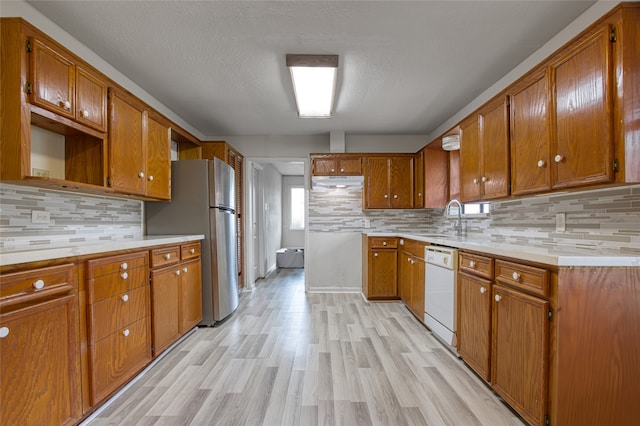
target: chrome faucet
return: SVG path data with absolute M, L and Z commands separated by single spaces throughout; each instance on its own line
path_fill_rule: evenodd
M 462 215 L 461 217 L 462 207 L 461 202 L 455 199 L 451 199 L 447 204 L 444 211 L 444 216 L 446 217 L 450 215 L 451 206 L 453 205 L 457 205 L 458 209 L 458 215 L 457 222 L 455 226 L 457 236 L 462 236 Z

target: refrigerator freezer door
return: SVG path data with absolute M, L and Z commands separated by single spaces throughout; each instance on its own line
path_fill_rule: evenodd
M 209 187 L 210 193 L 210 207 L 222 207 L 235 210 L 235 172 L 233 168 L 218 158 L 209 161 L 209 169 L 210 183 Z
M 217 265 L 217 272 L 213 278 L 213 282 L 214 286 L 213 291 L 214 296 L 213 305 L 213 319 L 216 321 L 221 321 L 234 312 L 238 305 L 237 262 L 235 219 L 235 215 L 233 211 L 223 209 L 213 208 L 211 211 L 211 228 L 215 230 L 215 239 L 212 238 L 212 253 L 215 258 L 211 260 Z

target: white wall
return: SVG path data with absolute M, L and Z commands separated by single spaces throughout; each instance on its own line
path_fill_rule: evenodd
M 291 187 L 304 187 L 305 180 L 303 176 L 282 176 L 282 242 L 281 247 L 304 247 L 304 230 L 293 230 L 289 229 L 291 214 Z
M 362 234 L 358 232 L 308 232 L 308 239 L 305 251 L 305 271 L 307 291 L 312 292 L 360 292 L 362 285 Z
M 261 178 L 264 183 L 264 203 L 263 210 L 264 218 L 264 238 L 265 260 L 265 271 L 269 272 L 276 268 L 276 251 L 281 248 L 282 234 L 282 177 L 278 171 L 272 166 L 267 164 L 261 172 Z
M 401 152 L 414 153 L 420 150 L 431 140 L 425 135 L 367 135 L 347 134 L 345 137 L 346 151 L 355 153 L 368 152 Z

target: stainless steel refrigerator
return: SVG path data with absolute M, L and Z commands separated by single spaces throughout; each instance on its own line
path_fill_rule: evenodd
M 238 303 L 238 286 L 235 199 L 235 181 L 234 170 L 227 164 L 217 158 L 213 160 L 189 160 L 173 161 L 171 165 L 171 202 L 145 202 L 146 231 L 148 235 L 204 234 L 206 238 L 201 242 L 202 272 L 203 319 L 200 325 L 211 326 L 216 322 L 223 320 L 236 310 Z

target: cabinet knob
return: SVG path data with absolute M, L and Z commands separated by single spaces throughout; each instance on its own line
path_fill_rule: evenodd
M 66 110 L 70 110 L 71 106 L 71 102 L 67 100 L 68 101 L 61 101 L 61 106 Z
M 473 181 L 474 184 L 478 184 L 479 182 L 480 181 L 476 178 L 474 178 Z
M 195 253 L 195 249 L 193 248 L 191 248 L 190 251 L 191 254 L 194 254 Z
M 501 301 L 502 297 L 500 295 L 496 294 L 494 298 L 496 302 L 497 302 Z
M 7 327 L 0 327 L 0 338 L 4 338 L 8 336 L 9 334 L 9 328 Z
M 125 337 L 129 336 L 130 332 L 130 330 L 129 329 L 125 329 L 122 333 L 123 336 Z
M 386 195 L 385 193 L 384 198 L 387 199 L 388 197 L 387 193 Z
M 176 276 L 179 276 L 181 272 L 180 270 L 176 270 L 175 273 Z
M 340 172 L 344 172 L 344 168 L 342 168 L 341 167 Z
M 521 277 L 519 273 L 515 272 L 513 272 L 512 277 L 516 281 L 520 279 L 520 277 Z
M 412 265 L 415 264 L 415 261 L 411 259 L 410 262 Z
M 557 163 L 559 163 L 565 158 L 561 155 L 559 154 L 554 157 L 554 161 Z
M 394 194 L 393 198 L 396 199 L 398 198 L 398 195 L 396 194 Z
M 407 259 L 410 264 L 411 260 L 410 257 L 409 259 L 408 257 Z
M 186 267 L 184 267 L 183 270 L 184 273 L 187 273 L 188 272 L 188 268 Z
M 127 272 L 123 272 L 121 275 L 121 278 L 125 280 L 128 278 L 128 274 Z
M 469 263 L 469 267 L 474 268 L 476 267 L 476 262 L 472 260 Z
M 44 281 L 42 279 L 40 279 L 36 281 L 32 285 L 35 290 L 41 290 L 45 285 Z
M 89 111 L 87 110 L 82 110 L 81 113 L 82 118 L 88 118 L 89 116 Z
M 129 300 L 129 296 L 126 294 L 121 297 L 121 298 L 123 302 L 127 302 Z
M 546 162 L 543 160 L 539 160 L 537 163 L 537 167 L 541 168 L 545 166 Z
M 171 255 L 172 254 L 169 253 L 165 254 L 164 258 L 167 260 L 170 260 L 171 256 Z
M 378 257 L 378 253 L 374 253 L 374 257 Z
M 138 176 L 141 178 L 144 178 L 145 175 L 144 172 L 139 172 Z
M 121 264 L 121 269 L 126 270 L 128 269 L 128 264 L 125 262 Z
M 148 178 L 149 181 L 153 181 L 154 178 L 151 174 Z
M 422 193 L 418 193 L 418 197 L 422 197 Z
M 483 286 L 480 287 L 480 292 L 481 294 L 485 294 L 486 292 L 486 288 Z
M 335 169 L 333 168 L 332 167 L 331 172 L 335 172 Z
M 482 182 L 486 182 L 488 179 L 487 177 L 483 176 L 482 175 L 481 180 Z
M 383 244 L 383 246 L 387 246 L 387 242 L 385 242 L 387 241 L 383 242 L 382 246 Z

